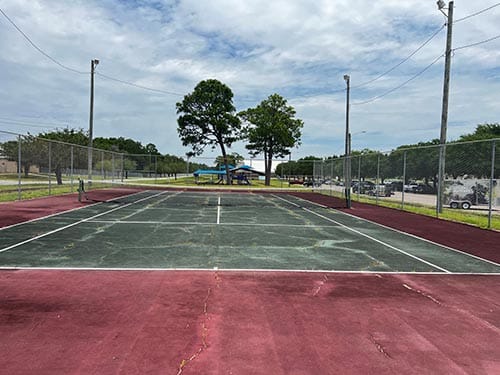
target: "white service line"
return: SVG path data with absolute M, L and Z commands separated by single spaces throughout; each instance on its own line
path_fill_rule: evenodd
M 59 228 L 37 236 L 29 239 L 7 247 L 2 249 L 0 249 L 0 253 L 4 252 L 17 247 L 36 240 L 50 235 L 61 231 L 66 229 L 91 220 L 96 218 L 118 210 L 143 201 L 149 199 L 150 199 L 163 194 L 167 192 L 162 192 L 157 194 L 143 198 L 134 202 L 129 203 L 125 205 L 117 207 L 113 209 L 107 211 L 79 221 Z
M 220 220 L 221 204 L 221 198 L 219 194 L 218 198 L 217 213 L 217 224 L 220 224 Z
M 355 229 L 345 225 L 332 219 L 320 214 L 313 211 L 302 206 L 302 209 L 319 217 L 325 220 L 329 221 L 357 234 L 367 238 L 382 245 L 392 249 L 408 256 L 419 261 L 438 269 L 446 273 L 451 273 L 451 271 L 445 269 L 432 263 L 425 260 L 409 253 L 401 249 L 395 247 L 387 243 L 377 239 L 369 235 L 363 233 Z M 291 204 L 298 205 L 281 197 L 276 197 Z

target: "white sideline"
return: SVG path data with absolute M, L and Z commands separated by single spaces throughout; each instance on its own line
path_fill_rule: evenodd
M 399 252 L 407 256 L 417 260 L 428 265 L 432 267 L 440 270 L 446 273 L 452 273 L 452 272 L 442 267 L 436 265 L 423 259 L 409 253 L 401 249 L 395 247 L 383 241 L 377 239 L 369 235 L 363 233 L 357 230 L 325 216 L 315 212 L 307 208 L 302 207 L 302 209 L 325 220 L 329 221 L 340 226 L 345 229 L 383 245 L 384 246 Z M 288 203 L 298 205 L 282 197 L 276 196 L 276 198 L 280 199 Z
M 56 229 L 37 236 L 21 242 L 15 244 L 2 249 L 0 249 L 0 253 L 4 252 L 17 247 L 36 240 L 61 231 L 66 229 L 91 220 L 96 218 L 118 210 L 129 206 L 133 204 L 141 202 L 155 197 L 163 194 L 167 192 L 162 192 L 157 194 L 143 198 L 133 202 L 115 208 L 104 212 L 76 222 Z

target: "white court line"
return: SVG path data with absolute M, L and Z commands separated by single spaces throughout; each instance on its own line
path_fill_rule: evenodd
M 7 247 L 6 248 L 0 249 L 0 253 L 4 252 L 17 247 L 36 240 L 50 235 L 85 222 L 87 222 L 93 219 L 107 214 L 140 202 L 145 200 L 150 199 L 163 194 L 167 192 L 162 192 L 157 194 L 140 199 L 122 206 L 117 207 L 113 209 L 107 211 L 79 221 L 56 229 L 48 232 L 29 239 Z
M 105 202 L 99 202 L 87 205 L 56 213 L 36 218 L 25 221 L 0 228 L 0 231 L 3 230 L 33 222 L 45 219 L 64 214 L 90 207 L 104 203 Z M 108 201 L 110 201 L 120 199 L 127 197 L 130 197 L 144 192 L 142 191 L 135 193 L 121 196 L 114 198 L 109 199 Z
M 98 268 L 100 267 L 37 267 L 15 266 L 10 267 L 1 265 L 0 270 L 16 270 L 39 271 L 49 270 L 60 271 L 115 271 L 119 272 L 128 271 L 132 272 L 139 271 L 144 272 L 172 271 L 217 272 L 268 273 L 266 272 L 283 273 L 315 273 L 346 274 L 401 275 L 425 275 L 453 277 L 460 276 L 500 276 L 500 273 L 466 273 L 462 272 L 454 273 L 450 273 L 435 271 L 377 271 L 335 270 L 322 270 L 318 269 L 314 270 L 288 269 L 252 269 L 244 268 L 240 269 L 234 268 L 188 268 L 190 267 L 182 268 L 147 268 L 143 267 L 131 268 L 118 267 L 114 268 L 106 267 Z
M 220 220 L 221 204 L 221 198 L 219 194 L 218 198 L 217 213 L 217 225 L 220 224 Z
M 332 209 L 338 214 L 343 215 L 362 221 L 373 224 L 398 233 L 423 241 L 442 248 L 459 253 L 478 260 L 500 267 L 500 263 L 497 263 L 493 261 L 471 254 L 464 251 L 453 248 L 436 242 L 425 238 L 390 227 L 352 214 L 342 211 L 336 209 Z M 305 202 L 315 204 L 325 208 L 329 208 L 327 207 L 304 199 L 300 197 L 294 197 Z
M 421 262 L 438 269 L 446 273 L 451 273 L 451 271 L 445 269 L 432 263 L 425 260 L 407 252 L 401 249 L 395 247 L 387 243 L 377 239 L 369 235 L 363 233 L 357 230 L 325 216 L 304 207 L 302 209 L 325 220 L 329 221 L 342 227 L 352 232 L 369 239 L 408 256 Z M 284 198 L 278 196 L 276 197 L 280 199 L 291 204 L 295 204 L 289 201 Z

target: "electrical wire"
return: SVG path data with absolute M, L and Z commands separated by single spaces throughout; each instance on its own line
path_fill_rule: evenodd
M 58 61 L 45 52 L 32 41 L 7 15 L 0 7 L 0 12 L 28 42 L 40 53 L 57 65 L 69 71 L 80 74 L 89 74 L 89 72 L 85 72 L 74 69 L 63 64 Z
M 64 127 L 69 127 L 69 124 L 59 124 L 51 123 L 31 122 L 25 121 L 12 119 L 1 117 L 0 118 L 0 123 L 8 124 L 11 125 L 15 125 L 23 127 L 45 128 L 55 128 L 53 129 Z
M 435 60 L 428 65 L 422 70 L 401 84 L 395 87 L 380 95 L 374 97 L 368 100 L 360 102 L 351 103 L 351 105 L 361 105 L 366 104 L 372 102 L 392 93 L 397 90 L 403 87 L 421 75 L 425 72 L 442 58 L 445 55 L 441 54 L 443 55 L 438 56 Z
M 179 96 L 183 97 L 184 95 L 185 94 L 158 89 L 152 88 L 145 86 L 126 81 L 103 74 L 96 71 L 95 74 L 109 80 L 124 84 L 138 88 L 154 92 L 171 95 Z
M 381 74 L 375 78 L 365 82 L 358 85 L 352 86 L 353 89 L 365 86 L 383 77 L 397 68 L 407 61 L 412 57 L 426 45 L 444 29 L 446 25 L 443 25 L 438 29 L 421 45 L 413 52 L 399 63 L 394 66 L 388 70 Z
M 496 4 L 472 14 L 469 15 L 465 17 L 458 19 L 453 22 L 455 24 L 460 22 L 478 15 L 483 13 L 494 8 L 498 6 L 500 6 L 500 3 L 496 3 Z
M 496 36 L 491 38 L 478 42 L 467 45 L 461 46 L 453 49 L 453 51 L 455 51 L 472 47 L 486 43 L 500 38 L 500 34 Z

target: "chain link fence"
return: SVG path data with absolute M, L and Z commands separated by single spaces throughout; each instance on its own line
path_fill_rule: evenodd
M 465 210 L 470 209 L 481 217 L 482 225 L 491 229 L 493 220 L 499 220 L 498 216 L 500 207 L 500 188 L 498 181 L 500 174 L 500 138 L 491 140 L 455 143 L 450 143 L 444 146 L 439 145 L 397 149 L 389 152 L 377 152 L 361 154 L 354 154 L 349 158 L 334 158 L 315 161 L 313 171 L 314 189 L 322 193 L 346 199 L 346 207 L 349 200 L 373 203 L 401 209 L 410 209 L 417 212 L 431 209 L 435 210 L 436 217 L 452 217 L 465 216 L 451 210 L 458 209 Z M 444 178 L 440 185 L 438 170 L 441 146 L 443 148 Z
M 454 219 L 459 213 L 474 212 L 484 227 L 500 227 L 500 223 L 492 225 L 492 221 L 500 222 L 500 187 L 498 183 L 500 176 L 500 139 L 398 149 L 388 152 L 354 153 L 350 157 L 308 158 L 297 160 L 273 160 L 272 167 L 273 172 L 272 187 L 287 189 L 311 189 L 320 193 L 345 199 L 347 205 L 353 200 L 430 214 L 434 210 L 436 216 Z M 220 157 L 180 157 L 169 155 L 135 155 L 103 150 L 25 135 L 0 131 L 0 201 L 28 199 L 37 196 L 76 192 L 79 180 L 92 181 L 90 187 L 106 187 L 117 183 L 168 184 L 179 183 L 214 184 L 223 182 L 222 174 L 215 173 L 224 169 Z M 234 166 L 245 164 L 253 170 L 261 172 L 265 170 L 265 161 L 255 158 L 234 161 L 230 158 L 228 163 Z M 234 182 L 256 185 L 264 185 L 262 173 L 244 172 L 249 174 Z M 440 153 L 445 167 L 444 181 L 440 184 L 438 174 Z

